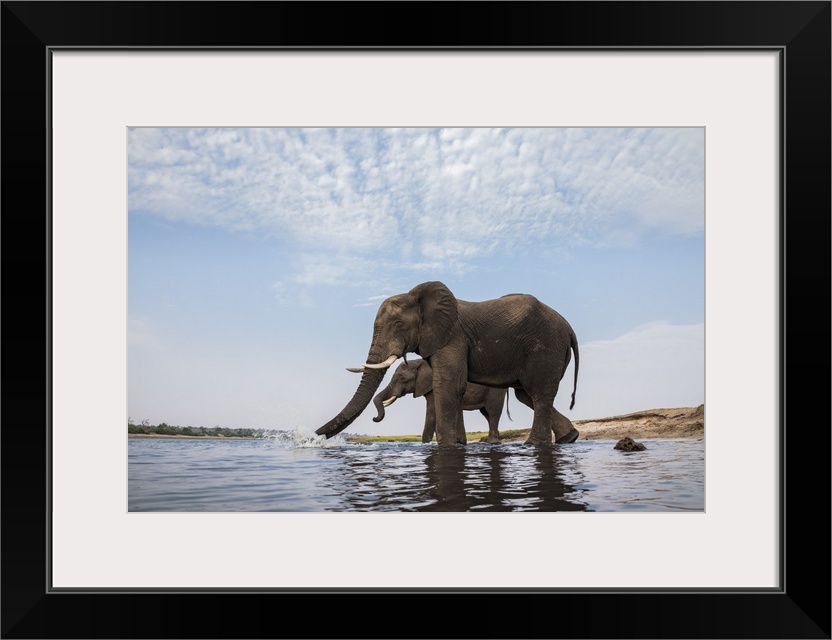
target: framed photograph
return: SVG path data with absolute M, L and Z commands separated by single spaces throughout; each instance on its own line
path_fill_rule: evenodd
M 368 26 L 380 5 L 289 3 L 2 3 L 6 377 L 3 441 L 3 638 L 278 636 L 274 613 L 286 606 L 342 607 L 355 602 L 434 605 L 466 595 L 475 611 L 516 595 L 528 616 L 464 615 L 448 635 L 534 637 L 545 619 L 553 637 L 830 637 L 829 538 L 829 431 L 807 394 L 817 369 L 804 338 L 829 334 L 830 104 L 830 2 L 461 4 L 469 20 L 434 15 L 439 4 L 388 5 L 408 15 L 396 42 Z M 373 422 L 326 423 L 349 399 L 359 379 L 343 367 L 367 368 L 386 357 L 367 350 L 376 309 L 389 296 L 405 292 L 410 273 L 414 283 L 443 279 L 465 300 L 488 299 L 486 283 L 530 282 L 588 334 L 578 379 L 574 352 L 554 405 L 569 417 L 570 393 L 605 415 L 652 407 L 638 386 L 658 387 L 636 364 L 641 350 L 619 341 L 621 383 L 600 376 L 604 321 L 649 332 L 673 406 L 704 404 L 704 438 L 672 455 L 678 464 L 644 480 L 641 502 L 614 498 L 626 489 L 574 477 L 583 449 L 554 446 L 555 459 L 489 459 L 491 477 L 407 450 L 364 448 L 357 460 L 270 450 L 293 458 L 284 475 L 257 478 L 258 465 L 200 450 L 201 477 L 165 472 L 164 452 L 125 432 L 168 420 L 199 434 L 245 413 L 245 425 L 268 426 L 275 415 L 292 424 L 279 437 L 331 435 L 347 426 L 369 432 Z M 382 621 L 361 623 L 361 637 L 437 636 L 435 614 L 420 614 L 399 633 Z M 332 492 L 345 466 L 396 498 L 354 491 L 346 504 Z M 569 269 L 568 252 L 579 246 L 598 253 L 593 280 Z M 434 494 L 405 491 L 399 480 L 433 472 Z M 308 637 L 343 637 L 342 622 L 329 615 Z M 567 223 L 573 244 L 545 249 L 529 239 L 564 239 Z M 646 279 L 643 302 L 621 304 L 636 295 L 622 283 Z M 540 468 L 557 469 L 557 493 L 543 487 Z M 216 497 L 230 481 L 243 490 L 232 503 Z M 826 518 L 804 508 L 807 485 Z M 306 347 L 317 332 L 335 346 Z M 510 394 L 511 412 L 533 414 Z M 478 500 L 442 500 L 467 490 Z M 262 339 L 278 317 L 274 343 Z M 529 162 L 554 150 L 558 161 Z M 823 293 L 804 296 L 807 281 Z

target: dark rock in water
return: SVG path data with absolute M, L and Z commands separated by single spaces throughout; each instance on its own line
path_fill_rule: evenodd
M 634 441 L 634 440 L 629 437 L 626 437 L 619 440 L 613 448 L 617 450 L 630 451 L 642 451 L 646 449 L 645 445 Z

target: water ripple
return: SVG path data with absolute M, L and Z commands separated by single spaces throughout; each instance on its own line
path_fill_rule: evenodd
M 589 441 L 546 447 L 511 444 L 488 445 L 483 443 L 441 449 L 434 444 L 406 443 L 351 444 L 338 436 L 328 439 L 295 430 L 259 440 L 199 441 L 167 439 L 130 439 L 128 450 L 128 511 L 296 511 L 616 511 L 620 512 L 699 511 L 704 510 L 704 439 L 645 440 L 646 452 L 616 452 L 611 441 Z

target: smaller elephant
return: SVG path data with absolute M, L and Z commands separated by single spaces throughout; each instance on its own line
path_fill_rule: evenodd
M 436 419 L 432 388 L 433 373 L 430 365 L 424 358 L 402 363 L 395 372 L 388 386 L 376 395 L 373 401 L 379 414 L 372 419 L 378 423 L 385 417 L 385 408 L 393 403 L 398 398 L 411 393 L 415 397 L 425 397 L 427 407 L 422 439 L 423 443 L 432 442 L 436 428 Z M 506 399 L 508 389 L 494 388 L 468 382 L 462 398 L 462 410 L 479 410 L 488 421 L 489 431 L 486 443 L 500 443 L 498 426 Z M 512 417 L 506 408 L 509 419 Z

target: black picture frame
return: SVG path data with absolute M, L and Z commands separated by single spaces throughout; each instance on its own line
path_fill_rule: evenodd
M 826 400 L 829 387 L 830 261 L 830 2 L 536 2 L 532 3 L 72 2 L 2 2 L 2 268 L 3 336 L 2 477 L 2 638 L 39 638 L 478 637 L 663 638 L 830 638 L 830 426 L 828 402 L 817 403 L 816 388 Z M 473 50 L 512 48 L 771 50 L 779 52 L 781 68 L 781 280 L 781 523 L 780 588 L 771 590 L 576 590 L 572 591 L 336 590 L 285 592 L 216 590 L 172 592 L 139 591 L 54 593 L 49 584 L 50 281 L 50 208 L 49 89 L 50 51 L 67 47 L 87 49 L 178 48 L 189 50 L 224 48 L 461 48 Z M 389 28 L 376 28 L 379 17 Z

